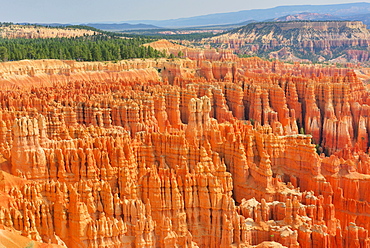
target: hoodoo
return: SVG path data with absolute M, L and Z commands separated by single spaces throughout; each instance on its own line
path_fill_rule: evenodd
M 0 149 L 1 154 L 0 193 L 0 244 L 9 248 L 9 242 L 17 242 L 18 246 L 34 245 L 45 247 L 314 247 L 369 247 L 369 216 L 370 158 L 368 154 L 370 95 L 365 86 L 352 69 L 318 65 L 286 64 L 277 61 L 271 62 L 257 58 L 240 59 L 235 57 L 215 56 L 211 59 L 205 55 L 197 60 L 184 59 L 128 60 L 113 62 L 83 62 L 52 60 L 6 62 L 0 64 Z

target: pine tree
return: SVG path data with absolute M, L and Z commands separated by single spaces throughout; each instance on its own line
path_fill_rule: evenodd
M 3 61 L 7 61 L 8 59 L 8 49 L 6 47 L 2 46 L 0 46 L 0 60 Z

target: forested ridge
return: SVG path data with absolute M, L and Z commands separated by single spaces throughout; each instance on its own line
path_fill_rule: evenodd
M 60 38 L 38 39 L 26 39 L 22 38 L 18 39 L 14 39 L 0 38 L 0 59 L 1 61 L 29 59 L 70 59 L 80 61 L 102 61 L 117 60 L 135 58 L 154 58 L 163 57 L 164 55 L 161 51 L 157 51 L 149 46 L 145 47 L 141 45 L 152 41 L 154 40 L 139 37 L 133 38 L 124 38 L 98 34 L 99 35 L 70 38 Z

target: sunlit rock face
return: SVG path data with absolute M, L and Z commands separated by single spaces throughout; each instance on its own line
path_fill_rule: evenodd
M 0 34 L 0 38 L 7 38 L 11 39 L 18 38 L 35 39 L 40 38 L 44 39 L 51 38 L 69 38 L 94 35 L 98 32 L 84 29 L 70 28 L 58 28 L 44 27 L 35 25 L 22 25 L 12 24 L 10 25 L 5 25 L 1 27 Z
M 21 247 L 32 245 L 43 247 L 292 247 L 369 247 L 370 160 L 368 150 L 370 120 L 369 93 L 352 69 L 271 62 L 256 58 L 242 59 L 219 57 L 215 59 L 133 60 L 114 63 L 61 61 L 55 60 L 8 62 L 0 64 L 0 167 L 0 244 L 6 247 L 15 242 Z
M 367 62 L 369 57 L 368 49 L 370 42 L 370 33 L 366 26 L 361 21 L 303 21 L 305 20 L 291 21 L 286 21 L 253 23 L 210 38 L 203 39 L 202 44 L 211 44 L 219 48 L 225 48 L 230 49 L 239 54 L 256 55 L 272 59 L 277 59 L 287 61 L 303 61 L 307 62 L 312 61 L 318 62 L 329 61 L 337 63 L 358 62 Z

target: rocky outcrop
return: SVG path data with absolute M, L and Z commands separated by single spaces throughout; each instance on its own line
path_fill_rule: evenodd
M 239 54 L 267 56 L 267 58 L 274 58 L 292 62 L 308 60 L 319 62 L 331 60 L 335 59 L 336 62 L 340 62 L 339 58 L 343 53 L 347 54 L 342 58 L 344 63 L 351 62 L 366 62 L 368 55 L 366 51 L 370 41 L 370 34 L 363 23 L 358 21 L 284 21 L 276 22 L 252 23 L 224 34 L 210 38 L 204 39 L 204 43 L 209 43 L 216 44 L 216 47 L 230 49 Z
M 114 63 L 94 63 L 53 60 L 10 62 L 0 64 L 1 83 L 0 102 L 0 237 L 6 233 L 6 242 L 21 234 L 20 245 L 30 242 L 68 247 L 337 247 L 366 247 L 370 246 L 368 208 L 370 196 L 367 192 L 370 177 L 368 149 L 369 132 L 368 107 L 368 92 L 352 69 L 271 62 L 256 58 L 228 60 L 217 60 L 133 60 Z
M 38 26 L 30 25 L 15 25 L 2 25 L 0 28 L 0 37 L 12 39 L 17 38 L 23 38 L 32 39 L 41 38 L 45 39 L 48 38 L 70 38 L 96 34 L 96 31 L 88 30 L 84 29 L 66 28 L 54 28 Z
M 192 48 L 173 43 L 167 40 L 161 40 L 145 44 L 142 46 L 149 46 L 159 51 L 161 51 L 168 55 L 172 54 L 176 57 L 184 58 L 188 58 L 194 60 L 233 60 L 237 58 L 233 51 L 228 49 L 206 49 Z

